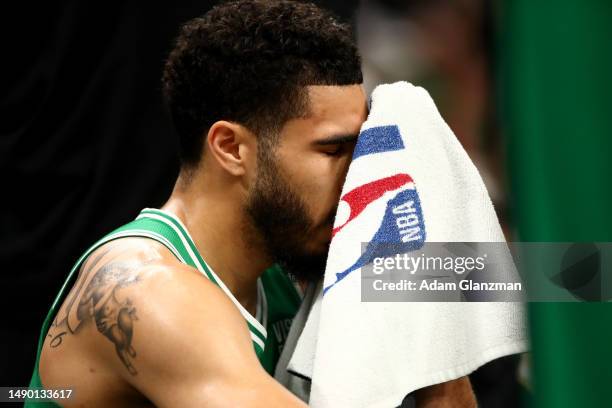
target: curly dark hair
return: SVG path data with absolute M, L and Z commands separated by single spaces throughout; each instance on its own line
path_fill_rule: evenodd
M 287 120 L 308 114 L 308 101 L 305 85 L 349 85 L 362 83 L 361 61 L 349 26 L 338 22 L 331 14 L 311 3 L 283 0 L 240 0 L 221 3 L 205 14 L 186 23 L 183 27 L 165 65 L 162 82 L 164 94 L 180 139 L 180 156 L 183 166 L 199 163 L 205 134 L 216 120 L 226 120 L 242 124 L 257 135 L 259 142 L 267 142 L 270 147 L 276 140 L 279 131 Z

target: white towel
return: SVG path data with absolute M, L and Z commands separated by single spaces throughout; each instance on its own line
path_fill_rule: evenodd
M 294 350 L 284 349 L 284 361 L 289 360 L 288 371 L 312 380 L 309 403 L 313 408 L 338 407 L 396 407 L 408 393 L 423 387 L 455 379 L 468 374 L 485 363 L 505 355 L 527 351 L 523 306 L 518 303 L 412 302 L 378 303 L 361 302 L 360 269 L 363 263 L 361 243 L 370 241 L 382 229 L 396 228 L 397 237 L 417 249 L 426 242 L 505 242 L 504 237 L 483 181 L 461 145 L 440 115 L 426 90 L 404 82 L 378 86 L 372 94 L 370 115 L 363 125 L 343 190 L 327 264 L 323 287 L 315 296 L 308 318 Z M 402 207 L 404 218 L 402 222 L 385 225 L 392 200 L 409 203 Z M 281 364 L 276 370 L 291 389 Z M 293 327 L 292 331 L 295 337 L 300 328 Z

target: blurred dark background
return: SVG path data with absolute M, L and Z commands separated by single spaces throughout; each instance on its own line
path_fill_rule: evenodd
M 181 23 L 206 12 L 213 3 L 208 1 L 150 2 L 127 1 L 119 3 L 70 1 L 16 4 L 2 12 L 2 66 L 0 102 L 0 173 L 4 192 L 0 211 L 1 309 L 4 315 L 0 330 L 0 386 L 27 386 L 33 369 L 40 326 L 73 263 L 97 238 L 134 218 L 141 208 L 161 206 L 169 194 L 178 171 L 174 133 L 160 95 L 161 68 Z M 508 233 L 504 159 L 492 84 L 494 66 L 493 11 L 488 1 L 329 0 L 316 2 L 353 24 L 363 58 L 365 86 L 369 93 L 377 83 L 407 80 L 427 88 L 444 116 L 480 170 Z M 471 375 L 481 407 L 517 407 L 520 392 L 517 377 L 518 356 L 492 362 Z

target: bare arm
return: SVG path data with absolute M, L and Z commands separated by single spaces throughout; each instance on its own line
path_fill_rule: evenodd
M 434 385 L 415 391 L 416 406 L 419 408 L 474 408 L 477 406 L 475 397 L 473 393 L 469 378 L 466 376 L 458 379 L 439 384 Z
M 49 388 L 74 385 L 79 391 L 71 404 L 75 406 L 150 406 L 149 401 L 159 407 L 227 406 L 254 407 L 305 407 L 302 403 L 267 374 L 257 359 L 245 320 L 225 293 L 194 269 L 178 262 L 170 252 L 160 244 L 137 238 L 126 238 L 105 245 L 94 252 L 82 267 L 78 278 L 55 318 L 45 338 L 40 364 L 41 381 Z

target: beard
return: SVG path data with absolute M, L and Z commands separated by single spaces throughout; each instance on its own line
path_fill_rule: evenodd
M 245 205 L 245 211 L 250 230 L 254 231 L 266 254 L 285 271 L 295 277 L 298 281 L 315 282 L 323 277 L 326 264 L 329 243 L 323 251 L 307 251 L 307 244 L 313 239 L 315 226 L 313 220 L 309 217 L 305 204 L 281 175 L 269 153 L 266 157 L 258 157 L 258 173 L 253 187 L 250 192 Z M 335 213 L 333 211 L 328 220 L 331 230 Z

